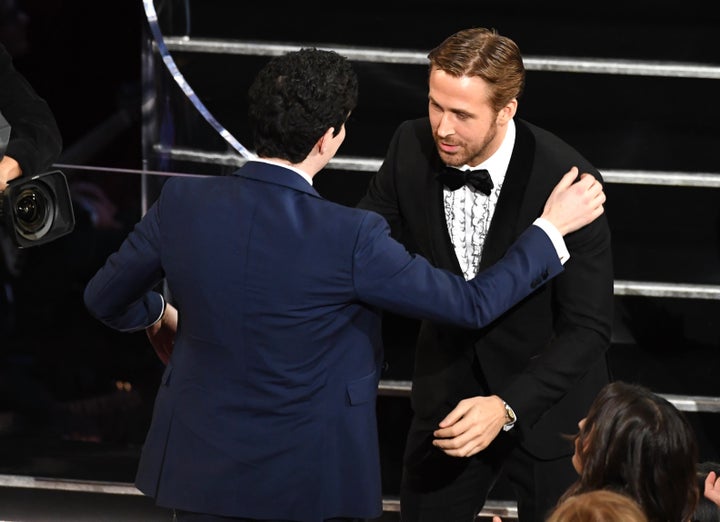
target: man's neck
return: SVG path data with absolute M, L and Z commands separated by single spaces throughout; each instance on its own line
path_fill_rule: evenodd
M 300 175 L 305 179 L 312 185 L 313 178 L 317 171 L 311 171 L 306 168 L 305 162 L 294 164 L 287 160 L 279 158 L 261 157 L 256 158 L 260 161 L 276 164 L 280 165 L 292 170 Z

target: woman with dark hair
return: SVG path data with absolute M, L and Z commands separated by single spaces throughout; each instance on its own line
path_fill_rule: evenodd
M 696 483 L 697 444 L 694 431 L 685 416 L 668 401 L 643 386 L 616 381 L 605 386 L 594 400 L 585 418 L 579 422 L 579 433 L 574 437 L 575 449 L 572 463 L 580 476 L 559 501 L 591 490 L 605 489 L 619 491 L 637 500 L 650 522 L 681 522 L 690 520 L 698 502 L 698 491 Z

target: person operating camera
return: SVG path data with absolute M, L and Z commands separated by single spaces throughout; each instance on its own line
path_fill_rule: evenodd
M 7 182 L 23 175 L 30 176 L 44 172 L 56 161 L 62 151 L 62 138 L 54 116 L 45 100 L 39 96 L 26 79 L 15 69 L 11 55 L 0 42 L 0 112 L 12 128 L 5 151 L 0 150 L 0 192 L 6 188 Z
M 62 149 L 62 140 L 59 128 L 54 116 L 45 100 L 37 94 L 28 81 L 14 68 L 13 57 L 0 41 L 0 122 L 4 126 L 0 130 L 0 196 L 7 187 L 8 182 L 21 176 L 31 176 L 44 172 L 58 159 Z M 12 329 L 13 313 L 12 281 L 20 275 L 23 258 L 5 226 L 4 216 L 0 215 L 0 310 L 2 317 L 0 321 L 0 333 Z M 9 124 L 10 131 L 8 136 L 6 131 Z

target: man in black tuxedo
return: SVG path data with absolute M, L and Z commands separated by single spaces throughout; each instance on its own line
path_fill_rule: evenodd
M 472 522 L 500 473 L 505 472 L 516 492 L 521 522 L 541 521 L 575 476 L 571 463 L 572 447 L 561 434 L 573 434 L 597 392 L 610 378 L 605 356 L 610 343 L 613 297 L 611 238 L 605 215 L 566 238 L 571 257 L 563 274 L 481 330 L 460 329 L 435 322 L 423 321 L 418 335 L 411 397 L 413 416 L 406 444 L 401 492 L 402 522 Z M 517 44 L 492 30 L 477 28 L 457 32 L 429 53 L 429 117 L 403 122 L 394 134 L 385 159 L 359 206 L 384 214 L 396 238 L 434 264 L 470 278 L 499 259 L 518 234 L 542 212 L 545 199 L 567 168 L 576 166 L 602 180 L 599 171 L 577 151 L 552 133 L 515 117 L 526 76 Z M 481 181 L 452 180 L 472 172 Z

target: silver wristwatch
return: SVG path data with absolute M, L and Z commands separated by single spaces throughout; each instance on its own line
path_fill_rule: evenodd
M 503 400 L 503 404 L 505 408 L 506 414 L 505 420 L 506 421 L 503 427 L 503 431 L 508 431 L 513 428 L 517 420 L 514 410 Z

